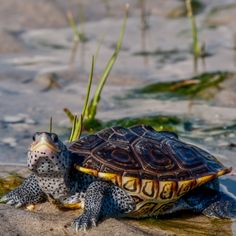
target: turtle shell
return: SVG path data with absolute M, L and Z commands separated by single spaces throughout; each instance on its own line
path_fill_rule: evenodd
M 168 201 L 175 200 L 192 189 L 230 171 L 230 168 L 226 168 L 211 154 L 191 144 L 186 143 L 178 139 L 177 134 L 170 132 L 158 132 L 149 126 L 140 125 L 127 128 L 117 127 L 107 128 L 95 134 L 84 137 L 72 143 L 68 148 L 73 153 L 81 160 L 79 164 L 75 164 L 75 168 L 80 171 L 103 179 L 111 181 L 131 194 L 137 203 L 142 202 L 146 199 L 154 199 Z M 151 207 L 149 206 L 147 212 L 150 212 Z M 145 206 L 141 208 L 145 212 Z

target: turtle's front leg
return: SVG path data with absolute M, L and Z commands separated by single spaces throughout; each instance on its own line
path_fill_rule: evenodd
M 102 181 L 93 181 L 87 189 L 85 197 L 84 212 L 82 215 L 75 219 L 73 223 L 76 227 L 76 231 L 79 230 L 83 230 L 85 231 L 88 227 L 95 226 L 100 219 L 107 217 L 118 217 L 130 212 L 135 208 L 135 204 L 133 200 L 125 191 L 114 185 L 110 183 Z
M 43 201 L 46 199 L 46 195 L 40 188 L 38 184 L 38 182 L 34 174 L 31 175 L 25 179 L 22 185 L 7 194 L 0 199 L 0 202 L 5 202 L 10 205 L 14 205 L 15 207 L 19 207 L 27 205 L 32 204 L 38 203 Z

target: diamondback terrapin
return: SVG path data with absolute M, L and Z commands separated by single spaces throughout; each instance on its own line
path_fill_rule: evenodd
M 230 172 L 231 168 L 226 168 L 211 154 L 195 146 L 181 141 L 174 132 L 158 132 L 148 126 L 135 126 L 130 128 L 114 127 L 105 129 L 95 134 L 84 137 L 72 143 L 68 147 L 61 142 L 56 134 L 44 132 L 36 133 L 33 137 L 33 142 L 28 151 L 28 167 L 32 173 L 21 186 L 4 196 L 1 200 L 17 207 L 40 202 L 45 198 L 50 199 L 61 206 L 73 208 L 78 207 L 84 208 L 84 213 L 74 220 L 76 229 L 85 230 L 89 227 L 96 225 L 98 221 L 107 217 L 133 217 L 137 218 L 167 214 L 184 209 L 189 209 L 212 217 L 227 218 L 236 217 L 236 201 L 219 190 L 217 177 Z

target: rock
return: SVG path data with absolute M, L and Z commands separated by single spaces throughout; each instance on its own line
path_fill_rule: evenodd
M 2 141 L 2 143 L 10 146 L 11 147 L 15 147 L 17 144 L 16 139 L 12 137 L 8 137 L 3 139 L 2 139 L 1 143 Z
M 9 115 L 4 116 L 3 121 L 3 122 L 8 123 L 14 124 L 17 123 L 23 123 L 25 119 L 25 116 L 22 114 L 17 114 L 13 116 Z
M 24 123 L 28 125 L 36 124 L 36 122 L 25 114 L 22 114 L 20 113 L 13 116 L 11 115 L 7 115 L 3 117 L 3 122 L 6 123 L 13 124 L 17 124 Z

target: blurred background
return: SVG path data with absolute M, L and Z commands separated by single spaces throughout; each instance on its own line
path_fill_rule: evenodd
M 234 167 L 232 175 L 222 179 L 222 188 L 236 195 L 235 185 L 236 145 L 236 45 L 236 0 L 191 0 L 125 0 L 90 0 L 1 0 L 0 9 L 0 162 L 2 166 L 14 166 L 25 165 L 27 148 L 35 131 L 49 130 L 49 119 L 53 118 L 53 131 L 57 133 L 66 141 L 70 134 L 71 123 L 64 111 L 65 107 L 74 114 L 81 114 L 86 92 L 92 55 L 96 57 L 91 95 L 93 94 L 109 59 L 114 52 L 125 13 L 125 4 L 129 3 L 129 15 L 122 45 L 115 63 L 102 91 L 96 115 L 84 128 L 84 133 L 93 132 L 105 127 L 113 125 L 128 126 L 141 123 L 150 124 L 158 130 L 171 130 L 177 132 L 180 137 L 214 153 L 225 165 Z

